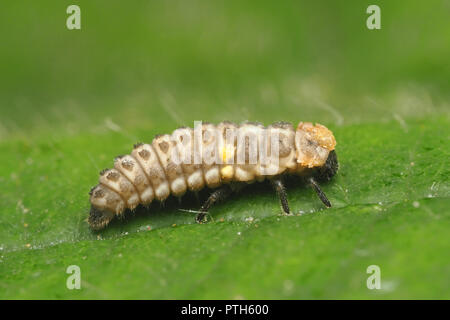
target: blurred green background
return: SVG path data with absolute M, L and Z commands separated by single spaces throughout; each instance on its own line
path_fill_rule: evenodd
M 230 298 L 242 299 L 386 298 L 450 298 L 449 211 L 450 11 L 450 1 L 223 1 L 18 1 L 0 3 L 0 298 L 65 298 Z M 257 120 L 267 124 L 279 120 L 320 122 L 335 131 L 341 169 L 335 180 L 324 187 L 335 207 L 325 211 L 310 189 L 294 185 L 289 188 L 290 203 L 297 216 L 279 217 L 278 201 L 269 188 L 256 186 L 211 211 L 215 220 L 206 225 L 193 225 L 193 216 L 177 210 L 178 203 L 169 201 L 165 209 L 153 204 L 150 211 L 142 210 L 98 235 L 90 232 L 85 221 L 89 208 L 87 191 L 97 182 L 99 169 L 112 166 L 113 157 L 130 151 L 134 142 L 151 140 L 155 134 L 168 133 L 180 125 L 192 126 L 195 119 L 211 122 Z M 67 290 L 65 269 L 73 263 L 82 269 L 82 290 Z M 81 7 L 81 30 L 66 29 L 66 8 L 72 3 Z M 381 30 L 366 29 L 366 8 L 373 3 L 381 7 Z M 381 265 L 382 290 L 368 290 L 366 268 L 372 264 Z M 187 195 L 182 207 L 196 210 L 198 203 Z

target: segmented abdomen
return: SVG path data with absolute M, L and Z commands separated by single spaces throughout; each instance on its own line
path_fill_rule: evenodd
M 155 199 L 163 201 L 171 195 L 181 197 L 187 190 L 198 191 L 205 187 L 215 188 L 223 184 L 235 181 L 251 183 L 256 180 L 261 182 L 268 176 L 278 175 L 284 172 L 293 172 L 298 169 L 295 146 L 295 132 L 293 127 L 290 123 L 284 122 L 275 123 L 265 128 L 259 123 L 245 123 L 239 126 L 229 122 L 223 122 L 215 126 L 208 123 L 203 123 L 199 131 L 191 128 L 178 128 L 170 135 L 160 135 L 155 137 L 151 144 L 137 143 L 130 155 L 120 156 L 115 159 L 114 168 L 104 170 L 100 173 L 99 184 L 90 191 L 92 205 L 98 208 L 105 209 L 120 215 L 126 208 L 133 209 L 140 204 L 148 205 Z M 275 167 L 262 160 L 262 152 L 269 156 L 274 144 L 270 142 L 274 136 L 277 140 L 277 163 Z M 268 143 L 265 148 L 261 149 L 262 138 Z M 241 136 L 249 137 L 242 139 L 238 139 L 238 131 Z M 252 143 L 252 138 L 257 139 L 259 143 Z

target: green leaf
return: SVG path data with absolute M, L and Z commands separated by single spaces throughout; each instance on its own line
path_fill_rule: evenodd
M 194 215 L 178 211 L 176 200 L 162 209 L 156 205 L 128 216 L 125 221 L 116 221 L 104 232 L 97 234 L 90 232 L 85 221 L 89 208 L 87 192 L 96 178 L 95 162 L 87 160 L 85 154 L 91 154 L 101 145 L 103 150 L 114 150 L 118 138 L 108 134 L 102 142 L 92 143 L 95 137 L 87 135 L 37 143 L 32 147 L 22 142 L 2 144 L 2 154 L 8 154 L 2 176 L 13 167 L 11 176 L 3 179 L 7 184 L 2 200 L 4 213 L 1 217 L 0 233 L 4 235 L 1 246 L 2 296 L 12 298 L 232 298 L 308 298 L 415 297 L 438 298 L 448 294 L 446 288 L 449 260 L 446 251 L 447 231 L 449 227 L 449 171 L 447 166 L 449 142 L 440 134 L 446 130 L 446 121 L 438 120 L 408 122 L 408 134 L 398 124 L 345 126 L 335 130 L 341 167 L 335 179 L 323 187 L 335 207 L 326 210 L 310 189 L 295 184 L 289 187 L 289 197 L 295 216 L 281 216 L 277 200 L 267 185 L 248 187 L 246 191 L 210 211 L 214 221 L 204 225 L 194 224 Z M 370 292 L 365 285 L 367 265 L 377 264 L 382 268 L 384 290 L 379 293 Z M 65 267 L 75 264 L 81 267 L 83 290 L 68 291 L 65 286 Z M 187 199 L 186 208 L 196 208 L 195 200 Z

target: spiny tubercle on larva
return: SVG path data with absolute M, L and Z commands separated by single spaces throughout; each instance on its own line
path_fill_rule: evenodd
M 91 209 L 89 220 L 90 226 L 96 230 L 105 227 L 115 215 L 121 215 L 127 209 L 134 210 L 139 204 L 148 205 L 155 199 L 162 202 L 171 195 L 180 197 L 187 191 L 198 191 L 206 187 L 214 189 L 225 184 L 248 183 L 274 178 L 284 174 L 306 176 L 318 169 L 325 167 L 330 154 L 335 149 L 336 141 L 331 131 L 322 125 L 300 122 L 295 130 L 289 122 L 278 122 L 266 127 L 258 123 L 248 122 L 239 125 L 226 121 L 215 125 L 203 122 L 193 128 L 184 127 L 176 129 L 171 135 L 165 134 L 156 136 L 151 143 L 136 143 L 130 155 L 122 155 L 115 158 L 113 168 L 100 171 L 99 185 L 91 189 L 90 195 Z

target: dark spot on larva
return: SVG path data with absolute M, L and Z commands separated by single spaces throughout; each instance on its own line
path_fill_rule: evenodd
M 281 157 L 285 157 L 289 155 L 291 151 L 291 148 L 288 143 L 286 135 L 280 133 L 279 138 L 279 156 Z
M 114 193 L 111 193 L 111 192 L 107 194 L 106 201 L 108 207 L 116 207 L 119 201 L 120 203 L 121 199 L 121 198 Z
M 166 169 L 166 173 L 167 171 L 168 176 L 173 176 L 177 174 L 178 168 L 178 167 L 174 162 L 170 161 L 167 164 Z
M 145 180 L 143 175 L 141 174 L 137 174 L 139 175 L 136 175 L 134 182 L 135 185 L 139 185 L 143 184 Z
M 114 171 L 110 171 L 106 177 L 108 180 L 113 181 L 117 181 L 119 179 L 120 175 L 118 172 Z
M 94 192 L 94 197 L 97 198 L 101 198 L 105 196 L 105 194 L 104 190 L 99 188 L 100 189 L 96 189 Z
M 194 128 L 180 127 L 177 133 L 156 135 L 153 141 L 148 144 L 137 142 L 133 147 L 132 155 L 120 155 L 115 158 L 114 168 L 102 170 L 99 184 L 90 190 L 91 211 L 89 221 L 92 229 L 97 230 L 104 228 L 114 216 L 122 217 L 125 210 L 130 206 L 135 207 L 138 203 L 143 204 L 142 193 L 147 192 L 152 193 L 155 185 L 155 197 L 162 203 L 171 193 L 175 196 L 179 197 L 172 185 L 167 189 L 167 184 L 178 178 L 197 178 L 192 174 L 199 174 L 204 176 L 192 182 L 188 181 L 190 190 L 197 191 L 207 186 L 214 188 L 222 184 L 230 182 L 230 186 L 222 185 L 230 192 L 239 192 L 240 187 L 233 187 L 235 183 L 241 186 L 262 181 L 266 176 L 264 172 L 256 173 L 250 181 L 244 181 L 231 170 L 231 179 L 227 181 L 220 176 L 216 177 L 209 170 L 214 167 L 221 168 L 221 163 L 214 162 L 210 164 L 204 161 L 199 164 L 192 163 L 188 164 L 179 164 L 174 160 L 186 149 L 177 151 L 179 142 L 189 147 L 191 151 L 197 152 L 190 143 L 194 140 Z M 224 121 L 215 126 L 207 122 L 203 122 L 201 139 L 206 147 L 201 153 L 203 160 L 207 159 L 216 160 L 224 157 L 242 160 L 240 156 L 244 156 L 243 170 L 249 171 L 254 159 L 251 150 L 259 151 L 257 141 L 261 141 L 263 132 L 261 123 L 248 121 L 238 124 L 228 121 Z M 300 173 L 306 183 L 311 184 L 321 200 L 328 208 L 331 204 L 318 186 L 318 182 L 331 180 L 339 168 L 335 151 L 331 151 L 325 164 L 319 168 L 303 168 L 303 165 L 299 166 L 300 171 L 289 170 L 288 165 L 282 164 L 283 171 L 273 179 L 282 186 L 282 175 L 287 175 Z M 291 123 L 282 121 L 274 123 L 268 127 L 273 131 L 269 135 L 271 144 L 273 138 L 279 139 L 279 156 L 285 159 L 296 150 L 294 128 Z M 318 144 L 318 139 L 310 139 L 301 143 L 306 158 L 315 156 L 312 152 Z M 277 188 L 285 214 L 290 211 L 285 201 L 286 193 L 281 194 Z M 210 145 L 222 136 L 224 145 L 219 145 L 219 150 L 215 149 L 211 150 Z M 208 199 L 215 200 L 224 189 L 220 188 L 213 192 Z M 202 213 L 206 205 L 205 214 L 212 200 L 208 200 L 201 208 Z M 334 147 L 334 137 L 330 135 L 330 147 Z M 244 140 L 237 141 L 237 137 L 241 134 L 241 127 Z M 227 168 L 224 174 L 228 179 L 230 173 Z M 190 155 L 191 160 L 195 160 L 195 153 Z M 203 173 L 207 173 L 208 181 Z M 227 154 L 230 147 L 231 154 Z M 174 151 L 171 146 L 176 146 Z M 110 180 L 117 181 L 113 184 Z M 252 154 L 252 159 L 248 158 Z
M 155 180 L 153 179 L 157 179 L 160 175 L 160 170 L 159 168 L 155 168 L 151 167 L 149 171 L 149 175 L 150 179 Z
M 117 161 L 123 158 L 124 157 L 126 156 L 124 155 L 119 155 L 115 157 L 114 160 L 115 161 Z
M 169 146 L 169 144 L 165 141 L 163 141 L 159 143 L 159 146 L 162 152 L 167 153 Z
M 271 127 L 285 129 L 293 129 L 293 127 L 291 123 L 290 122 L 282 121 L 278 121 L 280 122 L 276 122 L 271 125 Z
M 120 191 L 123 193 L 127 193 L 129 192 L 131 188 L 130 189 L 130 184 L 124 181 L 121 181 L 119 184 Z
M 94 191 L 94 189 L 98 186 L 94 186 L 90 189 L 89 194 L 90 195 L 92 195 Z
M 142 150 L 138 152 L 139 155 L 142 159 L 147 160 L 149 159 L 150 155 L 150 151 L 149 151 L 146 149 L 142 149 Z
M 124 159 L 126 160 L 123 160 L 121 164 L 123 165 L 121 166 L 129 171 L 132 171 L 134 166 L 134 162 L 133 161 L 129 159 Z
M 209 144 L 214 143 L 215 139 L 215 129 L 208 127 L 203 127 L 202 129 L 202 133 L 203 139 L 202 139 L 204 144 Z

